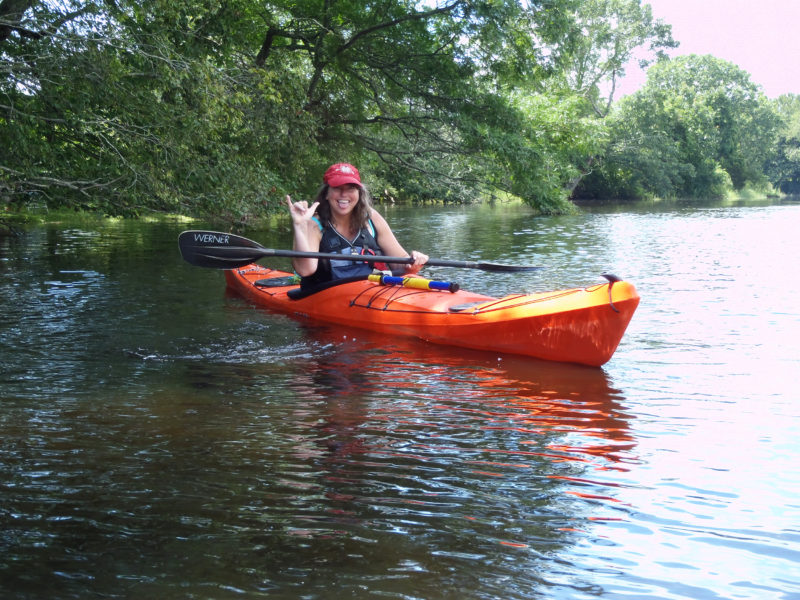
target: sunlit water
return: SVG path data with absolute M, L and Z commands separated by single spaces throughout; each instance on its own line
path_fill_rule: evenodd
M 596 209 L 579 216 L 536 218 L 519 209 L 387 209 L 390 219 L 404 244 L 441 257 L 543 265 L 546 270 L 522 276 L 440 268 L 427 273 L 488 294 L 588 285 L 608 270 L 635 283 L 643 300 L 617 353 L 604 368 L 594 369 L 458 350 L 304 323 L 262 311 L 225 292 L 222 273 L 190 267 L 177 254 L 179 227 L 125 222 L 92 230 L 42 227 L 20 238 L 0 238 L 0 598 L 587 598 L 800 599 L 800 301 L 800 204 L 750 206 Z M 247 234 L 268 246 L 288 247 L 285 231 Z

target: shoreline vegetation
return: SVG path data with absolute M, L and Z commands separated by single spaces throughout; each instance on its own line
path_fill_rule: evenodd
M 800 193 L 800 95 L 769 99 L 739 66 L 712 56 L 667 56 L 678 44 L 669 24 L 653 17 L 650 6 L 640 0 L 523 2 L 519 0 L 364 3 L 291 1 L 217 3 L 195 0 L 49 2 L 45 0 L 0 1 L 0 204 L 0 222 L 10 223 L 14 214 L 75 210 L 112 216 L 189 215 L 238 229 L 271 222 L 282 209 L 284 196 L 312 197 L 327 165 L 344 161 L 358 165 L 378 203 L 528 205 L 535 214 L 567 214 L 596 199 L 723 198 L 732 195 Z M 647 83 L 634 94 L 617 99 L 613 90 L 634 55 L 647 72 Z
M 204 224 L 228 231 L 266 231 L 289 226 L 289 216 L 279 212 L 263 216 L 246 224 L 233 225 L 226 221 L 207 216 L 193 216 L 170 213 L 151 212 L 134 216 L 113 216 L 101 212 L 61 208 L 52 210 L 41 207 L 6 207 L 5 211 L 0 213 L 0 235 L 19 235 L 29 229 L 43 226 L 60 225 L 71 227 L 93 227 L 128 220 L 156 223 L 184 223 L 188 225 Z M 800 202 L 800 195 L 759 192 L 750 190 L 745 193 L 732 193 L 717 199 L 678 199 L 674 198 L 626 199 L 589 199 L 575 200 L 574 212 L 607 206 L 628 207 L 656 207 L 674 205 L 690 205 L 712 202 L 716 205 L 724 206 L 744 202 Z M 503 201 L 489 200 L 472 203 L 471 206 L 514 208 L 529 210 L 533 219 L 538 213 L 519 199 Z M 391 203 L 376 203 L 378 207 L 407 206 L 414 203 L 396 201 Z M 427 201 L 423 206 L 442 205 L 446 203 Z

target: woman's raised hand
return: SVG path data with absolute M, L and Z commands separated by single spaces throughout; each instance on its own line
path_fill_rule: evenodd
M 319 202 L 314 202 L 310 207 L 307 201 L 300 201 L 293 203 L 290 196 L 286 195 L 286 203 L 292 217 L 293 223 L 296 225 L 301 225 L 309 222 L 314 215 Z

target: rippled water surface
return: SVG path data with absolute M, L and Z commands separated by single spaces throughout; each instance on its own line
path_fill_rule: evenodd
M 616 355 L 601 370 L 435 346 L 302 322 L 265 312 L 225 292 L 222 273 L 188 266 L 177 253 L 179 226 L 120 222 L 92 228 L 43 227 L 0 243 L 0 598 L 451 598 L 800 599 L 800 234 L 800 204 L 767 205 L 641 207 L 592 209 L 579 216 L 535 218 L 520 209 L 391 208 L 386 211 L 402 243 L 437 257 L 545 265 L 545 270 L 524 276 L 439 268 L 426 273 L 490 295 L 588 285 L 608 270 L 635 283 L 643 300 Z M 290 247 L 288 231 L 247 233 L 269 247 Z

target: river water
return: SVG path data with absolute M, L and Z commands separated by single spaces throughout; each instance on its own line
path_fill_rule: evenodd
M 188 266 L 177 253 L 178 224 L 112 222 L 95 226 L 50 226 L 0 240 L 0 598 L 217 598 L 800 599 L 800 204 L 777 204 L 687 205 L 594 208 L 578 216 L 533 217 L 522 208 L 389 208 L 385 210 L 403 244 L 437 257 L 545 265 L 536 274 L 496 274 L 441 268 L 426 273 L 490 295 L 588 285 L 608 270 L 635 283 L 643 299 L 616 354 L 601 370 L 436 346 L 300 322 L 255 308 L 225 291 L 222 273 Z M 245 234 L 270 247 L 290 247 L 286 228 Z

